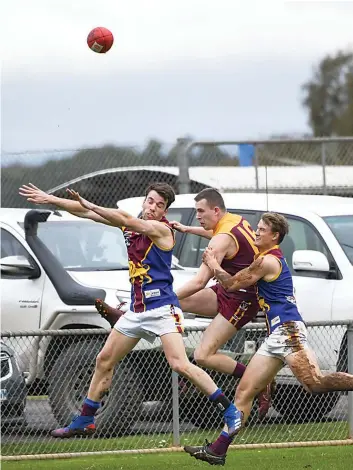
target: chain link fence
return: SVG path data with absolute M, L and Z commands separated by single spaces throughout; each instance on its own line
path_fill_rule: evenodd
M 30 182 L 58 196 L 65 196 L 65 189 L 69 186 L 77 190 L 85 197 L 100 205 L 114 207 L 119 199 L 143 195 L 145 188 L 151 183 L 157 181 L 166 181 L 174 187 L 177 193 L 197 192 L 206 187 L 213 186 L 223 191 L 304 193 L 309 194 L 329 194 L 353 197 L 353 137 L 348 138 L 333 138 L 290 140 L 286 139 L 259 141 L 198 142 L 179 139 L 175 145 L 166 146 L 156 141 L 150 141 L 145 148 L 105 146 L 101 148 L 70 151 L 61 151 L 13 154 L 2 154 L 2 207 L 29 207 L 28 203 L 16 193 L 19 186 Z M 41 163 L 33 164 L 40 158 Z
M 179 158 L 180 178 L 182 192 L 190 192 L 188 185 L 195 177 L 225 192 L 258 192 L 316 194 L 325 194 L 345 196 L 353 196 L 353 138 L 330 139 L 324 138 L 313 139 L 295 140 L 285 139 L 241 142 L 237 141 L 212 142 L 204 141 L 183 142 L 180 148 Z M 196 165 L 200 158 L 204 162 L 201 166 Z M 217 164 L 217 169 L 211 166 Z
M 117 366 L 109 392 L 104 397 L 96 418 L 97 430 L 93 438 L 55 439 L 50 436 L 50 430 L 70 424 L 72 417 L 79 413 L 94 370 L 96 356 L 105 343 L 109 330 L 70 330 L 17 333 L 3 332 L 1 348 L 1 409 L 2 457 L 74 453 L 163 449 L 190 444 L 201 444 L 206 437 L 210 440 L 216 437 L 222 427 L 222 416 L 216 408 L 186 380 L 170 370 L 162 352 L 160 340 L 156 339 L 152 345 L 144 340 Z M 316 395 L 309 395 L 301 387 L 286 366 L 276 377 L 276 389 L 270 410 L 264 421 L 259 421 L 256 400 L 247 426 L 234 441 L 234 445 L 274 444 L 293 442 L 342 441 L 353 437 L 353 393 L 345 394 L 340 392 Z M 318 355 L 325 358 L 325 371 L 344 370 L 353 366 L 353 328 L 347 329 L 347 323 L 308 323 L 310 345 Z M 248 362 L 265 335 L 264 324 L 249 324 L 224 346 L 223 352 L 244 363 Z M 222 374 L 211 372 L 213 379 L 232 398 L 239 379 Z M 189 329 L 184 335 L 185 348 L 191 360 L 202 335 L 203 330 Z M 36 380 L 26 384 L 22 371 L 28 362 L 36 365 Z M 341 345 L 339 354 L 328 346 L 328 340 Z

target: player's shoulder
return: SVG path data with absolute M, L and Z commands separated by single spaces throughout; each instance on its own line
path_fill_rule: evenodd
M 219 234 L 229 233 L 233 231 L 233 229 L 237 227 L 240 223 L 242 219 L 242 217 L 236 214 L 228 213 L 227 212 L 219 222 L 214 231 L 214 236 L 218 235 Z
M 154 221 L 158 224 L 158 227 L 162 229 L 165 233 L 170 232 L 174 233 L 175 231 L 174 227 L 171 224 L 167 219 L 164 218 L 158 221 Z
M 236 227 L 242 222 L 243 218 L 241 215 L 234 213 L 227 212 L 224 218 L 224 223 L 229 226 Z
M 282 251 L 278 245 L 275 246 L 266 252 L 266 256 L 267 255 L 280 259 L 282 259 L 284 256 Z

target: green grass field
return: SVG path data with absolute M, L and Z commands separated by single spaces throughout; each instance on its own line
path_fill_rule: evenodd
M 347 446 L 279 449 L 249 450 L 233 450 L 229 452 L 226 464 L 224 468 L 244 470 L 248 469 L 271 470 L 282 470 L 286 469 L 295 470 L 351 470 L 353 466 L 353 445 Z M 205 469 L 210 468 L 207 463 L 197 461 L 183 452 L 171 453 L 125 455 L 67 459 L 2 462 L 2 470 L 134 470 L 139 469 L 148 470 L 164 470 L 169 467 L 181 470 Z
M 172 435 L 168 433 L 164 434 L 151 433 L 151 434 L 102 439 L 95 438 L 87 439 L 71 439 L 59 440 L 40 436 L 23 436 L 19 441 L 16 437 L 16 442 L 2 443 L 1 450 L 2 455 L 11 455 L 44 454 L 70 452 L 86 452 L 115 450 L 148 449 L 168 448 L 173 445 Z M 343 440 L 348 438 L 348 424 L 344 422 L 327 422 L 322 423 L 280 424 L 260 424 L 256 426 L 249 426 L 239 435 L 234 444 L 297 442 L 328 440 Z M 212 440 L 220 433 L 216 430 L 208 431 L 201 431 L 185 432 L 181 434 L 181 445 L 193 445 L 202 444 L 205 438 Z

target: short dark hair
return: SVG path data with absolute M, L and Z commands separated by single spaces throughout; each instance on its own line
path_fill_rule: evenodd
M 169 207 L 175 200 L 175 194 L 174 190 L 169 184 L 162 182 L 155 182 L 157 183 L 153 183 L 148 186 L 145 192 L 145 196 L 146 198 L 151 191 L 155 191 L 165 200 L 166 204 L 166 208 L 170 208 Z
M 271 227 L 271 231 L 274 233 L 279 233 L 279 238 L 278 243 L 280 244 L 283 240 L 286 234 L 288 234 L 289 229 L 289 225 L 287 219 L 282 215 L 277 213 L 271 212 L 267 212 L 262 215 L 261 220 L 267 225 Z
M 197 203 L 198 202 L 204 199 L 206 200 L 209 206 L 213 208 L 217 206 L 218 207 L 223 211 L 227 210 L 226 209 L 223 197 L 222 196 L 219 191 L 213 188 L 205 188 L 198 193 L 194 199 Z

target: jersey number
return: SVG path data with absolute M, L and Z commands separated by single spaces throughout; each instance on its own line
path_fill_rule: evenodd
M 258 250 L 254 243 L 256 237 L 255 233 L 248 222 L 249 221 L 243 220 L 241 224 L 241 225 L 238 226 L 238 229 L 248 241 L 254 252 L 256 255 L 258 252 Z

